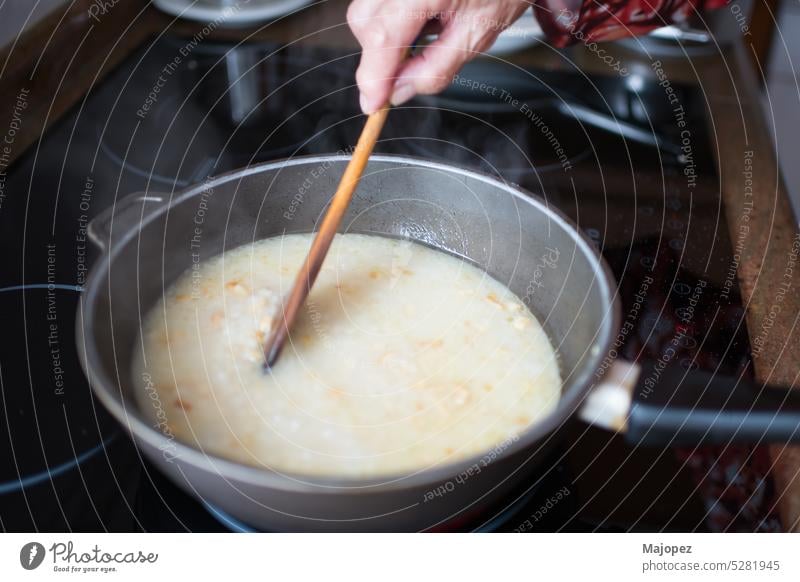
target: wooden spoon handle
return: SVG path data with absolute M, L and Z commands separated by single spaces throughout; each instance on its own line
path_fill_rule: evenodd
M 289 330 L 317 277 L 330 246 L 351 200 L 355 190 L 388 115 L 389 107 L 388 103 L 380 109 L 369 115 L 355 148 L 328 209 L 324 216 L 309 252 L 295 280 L 292 288 L 272 322 L 270 335 L 264 345 L 265 367 L 270 367 L 278 356 L 288 335 Z

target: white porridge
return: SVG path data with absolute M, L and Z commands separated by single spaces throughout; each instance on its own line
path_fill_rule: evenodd
M 467 262 L 412 242 L 373 236 L 337 235 L 319 277 L 275 367 L 264 371 L 262 346 L 281 298 L 287 293 L 311 243 L 311 235 L 291 235 L 264 240 L 232 250 L 184 273 L 145 319 L 136 350 L 133 379 L 142 410 L 155 418 L 157 408 L 142 383 L 143 373 L 150 377 L 169 431 L 179 439 L 211 454 L 248 464 L 296 473 L 350 477 L 366 477 L 408 472 L 481 453 L 511 439 L 554 409 L 560 396 L 561 383 L 555 353 L 539 322 L 510 290 Z

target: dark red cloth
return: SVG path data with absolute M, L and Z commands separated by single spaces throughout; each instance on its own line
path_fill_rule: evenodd
M 643 34 L 656 28 L 683 22 L 696 13 L 724 6 L 730 0 L 643 0 L 602 2 L 595 0 L 535 0 L 534 9 L 537 20 L 550 41 L 556 46 L 561 47 L 580 42 L 604 41 Z

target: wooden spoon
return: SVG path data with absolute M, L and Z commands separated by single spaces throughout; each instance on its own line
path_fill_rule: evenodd
M 271 367 L 277 358 L 288 336 L 289 331 L 308 295 L 317 277 L 333 239 L 352 198 L 354 192 L 387 117 L 390 105 L 388 103 L 380 109 L 369 115 L 352 155 L 312 244 L 311 248 L 295 280 L 292 288 L 272 322 L 270 335 L 264 345 L 265 368 Z

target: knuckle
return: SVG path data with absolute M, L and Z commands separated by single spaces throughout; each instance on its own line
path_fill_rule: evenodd
M 380 86 L 382 82 L 381 75 L 376 73 L 374 69 L 370 67 L 359 66 L 355 75 L 355 79 L 357 86 L 364 90 L 371 91 Z
M 451 82 L 452 75 L 447 75 L 434 78 L 432 84 L 432 89 L 437 93 L 442 91 L 448 87 Z
M 386 45 L 389 40 L 389 35 L 387 30 L 381 22 L 375 22 L 373 26 L 368 27 L 364 34 L 364 44 L 373 47 L 382 47 Z
M 354 2 L 348 10 L 348 23 L 354 35 L 363 47 L 378 48 L 386 46 L 390 41 L 390 32 L 384 19 L 378 15 L 374 14 L 369 8 L 362 9 L 361 7 L 352 8 L 360 3 Z
M 346 15 L 347 21 L 349 25 L 354 32 L 359 32 L 367 28 L 371 14 L 370 4 L 368 1 L 358 0 L 354 0 L 348 7 Z
M 355 74 L 355 78 L 357 85 L 361 87 L 365 85 L 370 79 L 367 72 L 363 66 L 359 66 Z
M 441 92 L 449 85 L 451 80 L 450 76 L 439 72 L 435 72 L 418 79 L 416 84 L 418 92 L 425 94 L 432 94 Z

